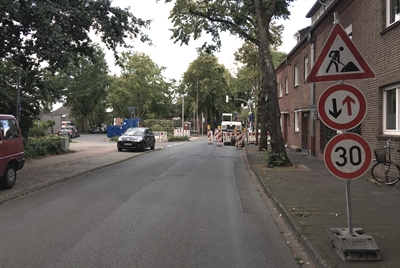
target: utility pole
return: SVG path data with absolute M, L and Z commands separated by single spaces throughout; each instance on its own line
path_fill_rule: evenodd
M 197 84 L 196 99 L 196 120 L 197 128 L 199 131 L 198 118 L 198 98 L 199 82 L 197 77 Z

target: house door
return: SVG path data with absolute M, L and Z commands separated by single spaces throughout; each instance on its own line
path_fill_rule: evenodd
M 308 112 L 303 112 L 302 115 L 302 124 L 301 128 L 302 132 L 302 149 L 306 149 L 308 150 L 310 148 L 309 143 L 309 127 L 310 113 Z

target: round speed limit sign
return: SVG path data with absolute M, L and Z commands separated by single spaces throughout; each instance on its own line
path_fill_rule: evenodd
M 347 133 L 345 134 L 341 134 L 334 137 L 330 140 L 326 146 L 324 154 L 325 165 L 332 174 L 341 179 L 355 179 L 360 177 L 365 174 L 368 170 L 372 161 L 372 151 L 369 145 L 365 139 L 359 135 L 352 133 Z

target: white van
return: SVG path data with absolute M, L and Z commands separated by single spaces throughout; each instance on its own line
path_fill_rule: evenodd
M 0 184 L 1 188 L 5 189 L 9 189 L 13 187 L 15 183 L 17 171 L 23 168 L 25 162 L 23 146 L 23 142 L 21 132 L 17 121 L 13 115 L 0 114 Z

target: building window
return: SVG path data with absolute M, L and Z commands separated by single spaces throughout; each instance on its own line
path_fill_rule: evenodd
M 295 111 L 294 114 L 294 128 L 295 132 L 299 132 L 299 116 L 300 112 L 299 111 Z
M 285 78 L 285 94 L 288 95 L 289 91 L 289 83 L 288 78 Z
M 387 26 L 389 26 L 394 23 L 398 21 L 400 21 L 400 0 L 386 0 L 387 8 L 386 7 L 387 12 L 386 14 L 387 22 Z
M 393 135 L 400 135 L 400 84 L 394 86 L 386 88 L 383 95 L 383 130 L 384 134 Z
M 308 57 L 305 57 L 304 60 L 304 80 L 306 81 L 308 74 Z
M 294 81 L 295 87 L 299 85 L 299 65 L 297 65 L 299 64 L 295 65 L 294 70 Z
M 282 83 L 279 83 L 279 97 L 280 99 L 283 95 L 283 92 Z

